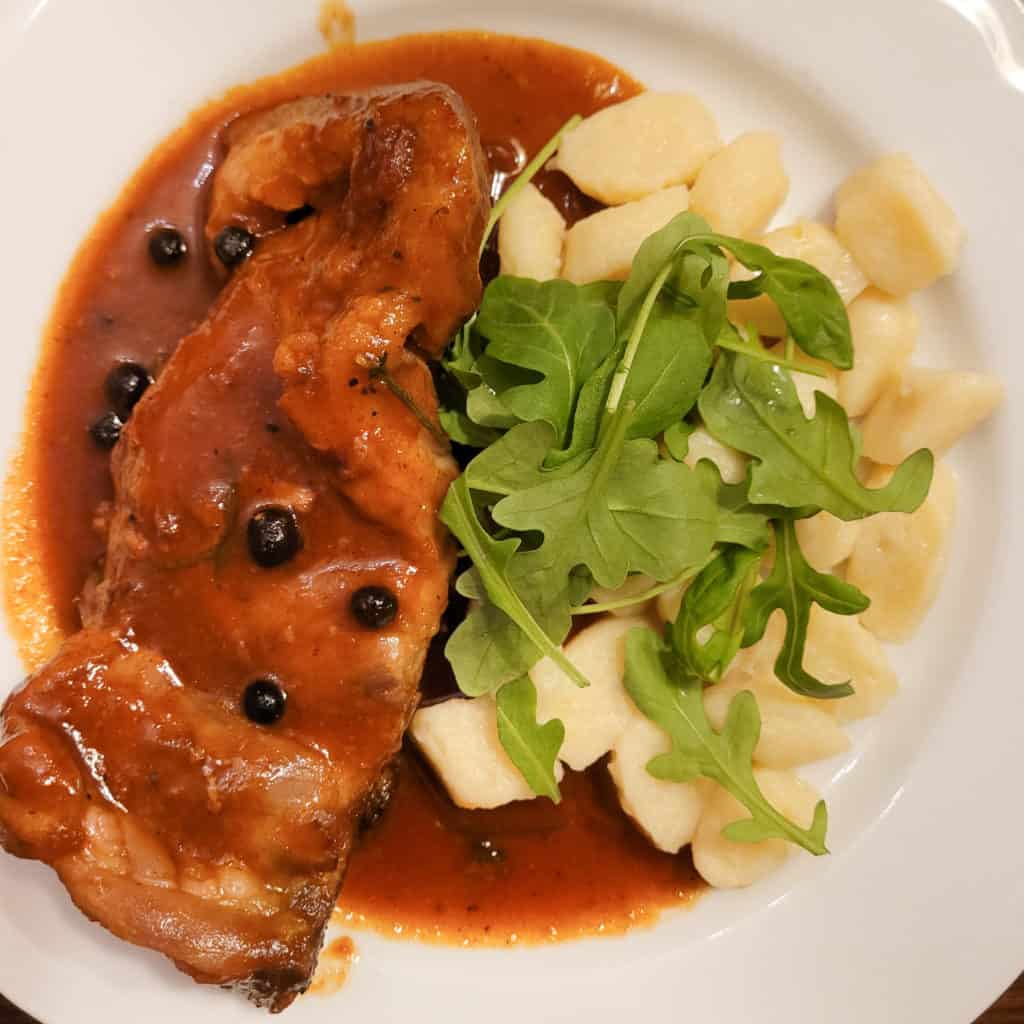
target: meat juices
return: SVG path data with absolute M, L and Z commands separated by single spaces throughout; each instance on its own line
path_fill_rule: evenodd
M 10 852 L 52 864 L 81 910 L 122 938 L 158 950 L 199 981 L 241 987 L 256 1001 L 280 1011 L 307 987 L 340 885 L 357 821 L 398 746 L 415 704 L 423 659 L 444 607 L 453 554 L 436 514 L 455 469 L 446 450 L 372 370 L 382 365 L 428 420 L 436 422 L 436 400 L 423 355 L 436 355 L 479 300 L 478 251 L 487 212 L 487 184 L 473 119 L 448 87 L 421 83 L 354 96 L 302 100 L 235 122 L 214 186 L 207 237 L 232 224 L 259 238 L 254 254 L 236 270 L 206 322 L 184 341 L 132 414 L 112 458 L 115 492 L 104 575 L 82 598 L 84 629 L 7 701 L 0 750 L 0 839 Z M 270 506 L 294 513 L 302 543 L 285 563 L 267 568 L 253 560 L 247 537 L 249 519 Z M 288 698 L 281 720 L 263 727 L 244 717 L 243 696 L 253 680 L 274 680 Z M 355 617 L 351 596 L 367 586 L 383 587 L 397 598 L 397 615 L 377 630 Z M 318 212 L 285 230 L 286 214 L 308 203 Z

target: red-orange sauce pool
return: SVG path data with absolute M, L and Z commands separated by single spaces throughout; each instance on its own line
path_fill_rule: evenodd
M 115 361 L 132 359 L 157 375 L 180 339 L 202 320 L 220 285 L 201 245 L 207 183 L 220 155 L 219 133 L 239 113 L 309 94 L 424 78 L 444 81 L 462 93 L 475 113 L 495 171 L 516 169 L 516 153 L 531 155 L 574 113 L 586 114 L 640 90 L 634 79 L 597 57 L 539 41 L 474 33 L 450 33 L 340 49 L 278 76 L 233 91 L 196 114 L 152 154 L 80 249 L 61 288 L 36 371 L 23 449 L 7 491 L 7 603 L 28 665 L 39 665 L 78 623 L 76 597 L 104 550 L 92 523 L 98 505 L 112 496 L 107 454 L 92 442 L 87 429 L 106 409 L 102 382 Z M 413 751 L 402 754 L 397 791 L 381 820 L 365 833 L 352 860 L 340 907 L 347 920 L 391 933 L 456 943 L 545 941 L 625 928 L 654 918 L 660 909 L 690 902 L 701 888 L 687 854 L 675 857 L 656 852 L 621 812 L 602 763 L 583 774 L 567 773 L 559 807 L 541 799 L 486 812 L 455 809 Z M 173 225 L 185 235 L 191 255 L 175 268 L 157 268 L 147 254 L 147 232 L 157 224 Z M 545 174 L 539 184 L 572 220 L 595 208 L 559 175 Z

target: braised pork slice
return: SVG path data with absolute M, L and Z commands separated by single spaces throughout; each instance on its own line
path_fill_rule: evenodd
M 358 818 L 397 749 L 415 706 L 421 666 L 445 604 L 454 553 L 436 516 L 455 467 L 433 430 L 437 405 L 424 355 L 436 354 L 479 300 L 478 252 L 487 210 L 483 162 L 471 117 L 449 88 L 424 83 L 352 96 L 303 100 L 236 122 L 214 183 L 208 228 L 211 241 L 226 227 L 243 227 L 258 239 L 254 253 L 235 270 L 207 321 L 182 343 L 135 411 L 113 456 L 115 495 L 104 576 L 82 599 L 84 629 L 6 702 L 0 736 L 0 839 L 9 852 L 52 864 L 79 908 L 120 937 L 163 953 L 199 981 L 242 987 L 257 1001 L 282 1010 L 308 985 L 344 872 Z M 317 212 L 291 227 L 285 214 L 308 204 Z

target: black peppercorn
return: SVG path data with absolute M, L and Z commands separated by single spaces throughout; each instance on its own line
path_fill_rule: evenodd
M 369 586 L 358 589 L 352 596 L 351 603 L 353 614 L 365 626 L 375 629 L 384 628 L 394 620 L 398 610 L 398 601 L 393 592 L 382 586 Z
M 89 428 L 89 432 L 94 442 L 102 449 L 109 450 L 113 448 L 119 439 L 123 425 L 121 419 L 113 412 L 107 412 L 98 418 Z
M 214 248 L 218 257 L 225 266 L 234 268 L 250 256 L 254 249 L 256 240 L 254 235 L 246 229 L 230 224 L 219 232 L 214 242 Z
M 177 229 L 170 227 L 160 227 L 152 230 L 148 237 L 148 248 L 150 256 L 154 263 L 161 267 L 169 267 L 180 263 L 188 253 L 188 245 L 184 237 Z
M 245 689 L 242 703 L 245 714 L 254 723 L 262 725 L 272 725 L 284 715 L 287 701 L 286 695 L 278 682 L 272 679 L 265 678 L 253 681 Z
M 263 568 L 271 568 L 282 564 L 293 558 L 302 547 L 302 537 L 295 514 L 291 509 L 279 506 L 269 506 L 256 512 L 249 521 L 247 535 L 250 552 L 254 561 Z
M 114 411 L 122 421 L 127 420 L 135 406 L 153 381 L 147 370 L 140 364 L 128 361 L 117 363 L 107 376 L 105 384 L 106 396 Z

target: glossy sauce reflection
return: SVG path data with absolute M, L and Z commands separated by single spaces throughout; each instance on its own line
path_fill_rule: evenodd
M 235 114 L 307 94 L 425 78 L 445 81 L 461 92 L 476 112 L 499 192 L 537 149 L 574 113 L 586 114 L 638 91 L 637 82 L 598 58 L 540 42 L 475 33 L 452 33 L 337 50 L 293 71 L 235 91 L 199 113 L 154 153 L 82 247 L 64 284 L 48 330 L 30 401 L 25 447 L 7 492 L 6 523 L 20 540 L 7 548 L 7 601 L 26 661 L 37 665 L 78 622 L 76 599 L 104 548 L 94 524 L 97 510 L 111 495 L 107 455 L 88 438 L 88 427 L 106 408 L 102 382 L 114 362 L 132 359 L 157 375 L 178 341 L 203 319 L 221 284 L 201 245 L 207 182 L 219 156 L 218 133 Z M 485 813 L 454 809 L 414 752 L 406 751 L 396 795 L 380 821 L 366 833 L 353 857 L 341 907 L 348 920 L 392 933 L 458 943 L 543 941 L 623 928 L 654 917 L 661 908 L 688 902 L 699 888 L 688 857 L 669 857 L 652 849 L 619 810 L 603 765 L 566 778 L 561 806 L 539 800 Z M 536 183 L 571 223 L 599 208 L 559 173 L 544 171 Z M 191 253 L 179 266 L 157 268 L 147 256 L 147 232 L 162 224 L 184 232 Z M 429 663 L 424 692 L 438 694 L 450 686 L 438 648 Z

